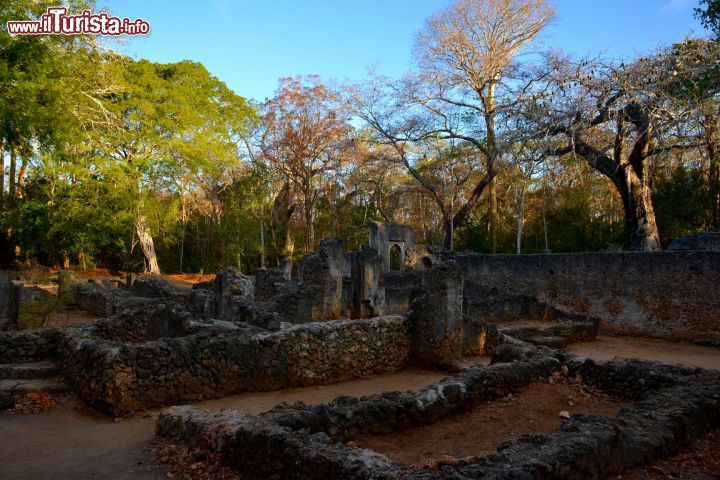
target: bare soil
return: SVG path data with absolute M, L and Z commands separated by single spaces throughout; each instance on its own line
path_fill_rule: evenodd
M 169 274 L 161 275 L 161 277 L 167 280 L 173 286 L 185 288 L 191 288 L 194 284 L 207 281 L 214 280 L 216 275 L 214 274 Z
M 581 413 L 605 416 L 615 416 L 622 407 L 630 408 L 632 403 L 612 398 L 599 392 L 593 392 L 580 385 L 570 385 L 558 383 L 537 382 L 518 393 L 500 400 L 485 403 L 476 407 L 472 411 L 441 420 L 432 424 L 408 429 L 387 436 L 371 435 L 359 437 L 348 445 L 367 448 L 383 454 L 395 461 L 408 465 L 423 466 L 435 466 L 438 459 L 445 462 L 492 453 L 501 443 L 527 433 L 534 434 L 550 433 L 560 427 L 564 419 L 558 415 L 565 410 L 571 415 Z
M 50 313 L 46 319 L 44 326 L 47 327 L 60 327 L 68 325 L 80 324 L 93 322 L 99 318 L 97 315 L 77 308 L 69 308 L 55 311 Z
M 160 410 L 155 410 L 118 421 L 95 413 L 79 404 L 74 396 L 62 398 L 52 410 L 33 415 L 0 415 L 0 480 L 32 480 L 69 479 L 158 480 L 166 478 L 166 468 L 157 463 L 152 453 L 154 422 Z M 268 410 L 281 402 L 304 401 L 309 404 L 328 402 L 340 395 L 367 395 L 390 390 L 406 390 L 422 388 L 443 378 L 446 374 L 424 370 L 406 370 L 397 373 L 366 379 L 325 386 L 260 393 L 248 393 L 202 402 L 196 405 L 208 408 L 233 408 L 255 414 Z
M 665 363 L 674 363 L 711 369 L 720 370 L 720 349 L 716 348 L 685 343 L 673 342 L 665 340 L 622 336 L 599 336 L 594 341 L 575 344 L 569 346 L 567 350 L 580 357 L 586 357 L 598 360 L 610 360 L 614 358 L 638 358 L 659 361 Z

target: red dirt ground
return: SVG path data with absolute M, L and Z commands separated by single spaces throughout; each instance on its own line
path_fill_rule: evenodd
M 616 357 L 625 358 L 638 358 L 659 361 L 665 363 L 678 363 L 690 366 L 696 366 L 711 369 L 720 370 L 720 349 L 679 342 L 672 342 L 667 340 L 621 336 L 598 336 L 595 341 L 573 344 L 568 347 L 568 351 L 580 357 L 587 357 L 599 360 L 610 360 Z
M 45 321 L 44 327 L 59 327 L 69 325 L 87 323 L 94 321 L 100 318 L 96 315 L 79 309 L 72 308 L 70 309 L 65 309 L 56 311 L 49 314 Z
M 62 479 L 85 480 L 109 479 L 116 480 L 159 480 L 168 478 L 210 478 L 214 480 L 225 479 L 220 474 L 204 477 L 199 474 L 167 476 L 166 466 L 158 465 L 152 452 L 153 444 L 154 421 L 160 409 L 117 421 L 90 411 L 79 403 L 73 395 L 61 399 L 55 408 L 35 415 L 0 415 L 0 480 L 49 480 Z M 291 403 L 299 399 L 311 404 L 328 402 L 340 395 L 368 395 L 389 390 L 406 390 L 422 388 L 448 376 L 442 372 L 414 369 L 409 369 L 397 373 L 321 387 L 312 387 L 271 392 L 238 394 L 221 399 L 202 402 L 198 405 L 207 408 L 232 408 L 255 414 L 268 410 L 283 401 Z M 186 461 L 178 457 L 175 462 Z
M 526 433 L 535 434 L 549 433 L 559 428 L 564 419 L 558 415 L 563 410 L 571 414 L 582 413 L 615 417 L 622 407 L 631 408 L 630 402 L 615 399 L 580 384 L 574 385 L 559 383 L 538 382 L 511 396 L 478 406 L 470 412 L 443 419 L 433 424 L 404 430 L 387 436 L 370 435 L 357 438 L 348 445 L 374 450 L 387 456 L 395 461 L 409 465 L 435 467 L 439 458 L 441 462 L 452 463 L 453 459 L 478 456 L 494 452 L 501 443 Z

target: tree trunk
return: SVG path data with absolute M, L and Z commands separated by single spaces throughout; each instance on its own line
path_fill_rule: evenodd
M 266 265 L 265 258 L 265 224 L 264 205 L 265 197 L 263 188 L 263 193 L 261 194 L 260 203 L 260 244 L 261 268 L 264 269 Z
M 493 177 L 488 186 L 488 200 L 489 204 L 488 208 L 489 222 L 489 238 L 492 249 L 492 253 L 496 253 L 497 249 L 497 227 L 498 219 L 497 200 L 496 183 Z
M 517 219 L 517 226 L 516 249 L 516 254 L 521 254 L 522 235 L 523 225 L 523 213 L 525 192 L 525 188 L 521 187 L 519 198 L 518 210 Z
M 706 146 L 709 163 L 708 190 L 711 203 L 711 222 L 710 229 L 714 231 L 720 231 L 720 148 L 719 150 L 716 134 L 716 127 L 712 117 L 706 117 L 705 122 L 705 128 L 707 144 Z
M 17 180 L 17 193 L 18 197 L 24 196 L 24 183 L 28 165 L 28 161 L 27 157 L 23 157 L 22 160 L 20 169 L 18 173 Z
M 449 251 L 453 251 L 453 241 L 454 225 L 453 216 L 452 212 L 444 212 L 442 217 L 443 229 L 443 249 Z
M 314 239 L 313 210 L 312 206 L 307 206 L 304 208 L 305 226 L 305 253 L 312 253 L 314 246 Z
M 183 272 L 184 248 L 185 243 L 186 221 L 186 207 L 185 202 L 184 195 L 181 195 L 181 208 L 182 206 L 181 215 L 181 237 L 180 241 L 179 264 L 179 268 L 181 275 Z
M 624 171 L 620 170 L 614 182 L 620 193 L 623 205 L 631 249 L 637 251 L 657 251 L 662 250 L 652 200 L 652 188 L 650 184 L 650 176 L 646 173 L 641 180 L 632 170 L 628 169 Z
M 305 254 L 312 252 L 314 248 L 314 218 L 315 196 L 310 183 L 310 179 L 308 178 L 303 183 L 303 210 L 305 225 Z
M 4 210 L 4 198 L 5 192 L 4 188 L 5 170 L 5 156 L 4 158 L 5 151 L 5 147 L 4 142 L 0 139 L 0 211 Z
M 11 144 L 10 147 L 10 166 L 8 180 L 8 191 L 9 203 L 13 206 L 16 193 L 16 185 L 15 181 L 16 177 L 16 160 L 17 154 L 16 147 Z
M 153 275 L 159 275 L 161 272 L 158 264 L 152 236 L 145 215 L 140 215 L 136 220 L 136 229 L 141 247 L 146 260 L 145 265 L 145 271 Z
M 495 112 L 494 99 L 496 84 L 494 79 L 489 82 L 487 89 L 487 95 L 484 102 L 484 106 L 485 112 L 484 116 L 487 134 L 487 147 L 488 153 L 487 158 L 488 166 L 487 164 L 488 172 L 494 171 L 495 165 L 494 165 L 498 155 L 496 138 L 495 133 Z M 489 181 L 488 187 L 489 217 L 489 239 L 492 246 L 492 252 L 496 254 L 497 248 L 497 229 L 498 219 L 497 196 L 495 176 L 493 173 Z
M 288 258 L 292 251 L 289 230 L 289 223 L 295 210 L 296 206 L 292 201 L 292 194 L 289 183 L 285 183 L 281 190 L 275 198 L 273 206 L 273 227 L 271 231 L 273 243 L 276 250 L 280 255 Z
M 542 214 L 543 222 L 544 244 L 545 247 L 544 250 L 545 255 L 550 253 L 549 246 L 548 234 L 547 221 L 546 210 L 547 206 L 545 185 L 543 185 L 543 195 Z
M 78 253 L 78 262 L 80 266 L 82 271 L 86 271 L 87 270 L 87 266 L 86 257 L 84 253 L 84 250 L 81 248 Z

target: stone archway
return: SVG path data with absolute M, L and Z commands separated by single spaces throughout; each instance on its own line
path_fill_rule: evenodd
M 396 244 L 391 244 L 389 251 L 389 256 L 390 270 L 397 271 L 402 271 L 403 262 L 403 258 L 402 250 L 400 246 Z

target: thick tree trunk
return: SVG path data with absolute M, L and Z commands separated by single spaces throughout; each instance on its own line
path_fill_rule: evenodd
M 161 272 L 158 264 L 152 236 L 145 215 L 140 215 L 136 220 L 136 230 L 143 253 L 145 257 L 145 271 L 153 275 L 159 275 Z
M 592 146 L 579 137 L 575 137 L 574 148 L 580 154 L 584 156 L 590 166 L 609 178 L 613 183 L 620 194 L 623 204 L 630 247 L 636 251 L 661 251 L 661 243 L 653 206 L 652 195 L 653 188 L 650 167 L 651 144 L 654 132 L 647 113 L 638 105 L 631 104 L 623 110 L 626 116 L 618 121 L 615 145 L 612 158 L 602 151 Z M 625 118 L 631 121 L 638 133 L 626 162 L 623 161 L 623 147 L 629 135 L 626 126 Z
M 277 252 L 282 256 L 287 258 L 292 255 L 293 247 L 289 233 L 289 223 L 295 210 L 296 206 L 292 201 L 292 195 L 289 184 L 286 183 L 276 197 L 273 206 L 273 227 L 271 231 L 273 244 Z
M 629 168 L 624 175 L 618 174 L 615 184 L 621 194 L 631 249 L 637 251 L 661 251 L 661 244 L 652 201 L 652 188 L 648 174 L 644 175 L 644 180 L 639 179 Z

